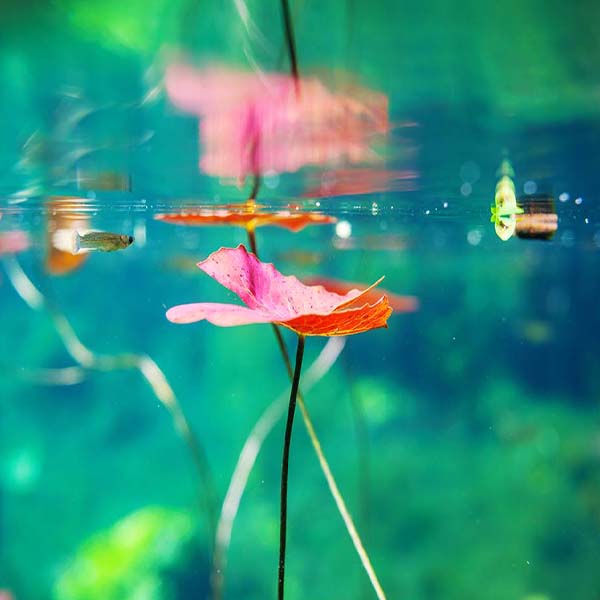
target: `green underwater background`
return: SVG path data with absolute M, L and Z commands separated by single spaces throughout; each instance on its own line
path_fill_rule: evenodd
M 364 169 L 355 190 L 314 196 L 307 191 L 327 179 L 331 165 L 312 164 L 293 172 L 263 173 L 257 200 L 267 210 L 321 211 L 338 223 L 310 226 L 296 233 L 275 226 L 256 229 L 260 257 L 287 275 L 332 277 L 368 285 L 385 275 L 384 290 L 418 299 L 417 310 L 394 312 L 385 328 L 345 338 L 340 356 L 305 395 L 322 446 L 389 600 L 598 600 L 600 596 L 600 56 L 600 4 L 594 1 L 418 2 L 331 0 L 313 3 L 290 0 L 301 77 L 309 74 L 332 86 L 352 82 L 386 96 L 391 132 L 373 142 L 379 164 L 334 165 Z M 171 413 L 144 376 L 146 355 L 160 368 L 207 456 L 217 503 L 222 501 L 243 445 L 256 422 L 273 401 L 289 394 L 289 380 L 269 325 L 222 328 L 206 323 L 175 325 L 164 318 L 167 308 L 187 302 L 239 302 L 194 265 L 219 248 L 248 244 L 243 227 L 185 227 L 155 220 L 157 214 L 247 201 L 250 185 L 209 175 L 199 167 L 198 118 L 175 107 L 164 88 L 165 69 L 176 59 L 199 65 L 208 60 L 246 72 L 289 72 L 280 3 L 271 1 L 5 0 L 0 6 L 0 232 L 25 231 L 30 246 L 17 254 L 0 250 L 0 600 L 179 600 L 210 598 L 211 546 L 197 467 Z M 286 589 L 288 600 L 375 598 L 321 472 L 301 418 L 297 414 L 291 451 Z M 279 527 L 279 486 L 283 418 L 264 442 L 247 484 L 234 525 L 224 578 L 226 599 L 262 600 L 275 597 Z M 71 211 L 96 229 L 135 236 L 134 245 L 118 252 L 92 253 L 81 267 L 61 276 L 48 272 L 48 230 L 57 197 L 83 198 Z M 552 239 L 499 239 L 489 218 L 501 161 L 509 161 L 518 202 L 549 197 L 559 219 Z M 303 375 L 332 338 L 308 337 Z M 296 336 L 286 329 L 283 334 L 292 355 Z

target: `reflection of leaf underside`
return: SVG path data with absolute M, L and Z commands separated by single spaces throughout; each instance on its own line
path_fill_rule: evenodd
M 298 232 L 308 225 L 317 224 L 328 224 L 337 222 L 336 217 L 315 213 L 292 213 L 285 211 L 269 213 L 245 213 L 223 210 L 214 210 L 195 213 L 184 213 L 162 214 L 156 215 L 155 219 L 165 222 L 175 224 L 193 226 L 227 225 L 244 227 L 252 229 L 261 226 L 277 226 L 293 232 Z

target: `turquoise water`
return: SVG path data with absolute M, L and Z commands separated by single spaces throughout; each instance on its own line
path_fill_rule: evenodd
M 336 117 L 314 118 L 328 155 L 294 170 L 262 168 L 257 200 L 265 209 L 328 214 L 338 223 L 310 226 L 296 233 L 270 226 L 256 229 L 260 257 L 288 275 L 329 277 L 367 285 L 384 275 L 383 289 L 418 299 L 417 311 L 395 311 L 387 327 L 345 338 L 343 349 L 324 337 L 307 338 L 303 384 L 323 347 L 342 352 L 305 395 L 322 446 L 388 599 L 595 600 L 600 594 L 599 318 L 597 306 L 600 253 L 598 62 L 598 8 L 594 2 L 544 4 L 532 1 L 495 6 L 468 2 L 411 6 L 326 2 L 321 7 L 292 5 L 301 77 L 314 77 L 346 107 Z M 166 309 L 187 302 L 239 302 L 194 265 L 219 248 L 249 243 L 243 227 L 188 227 L 158 221 L 156 215 L 247 201 L 254 178 L 219 177 L 198 163 L 211 149 L 198 133 L 204 118 L 178 107 L 164 81 L 170 65 L 186 62 L 201 71 L 211 61 L 237 75 L 218 86 L 218 106 L 239 95 L 239 73 L 288 72 L 279 6 L 248 2 L 252 25 L 244 26 L 235 4 L 203 6 L 187 2 L 121 5 L 106 0 L 93 5 L 66 1 L 7 7 L 1 46 L 0 233 L 19 231 L 27 235 L 28 248 L 3 254 L 0 284 L 0 593 L 18 599 L 180 599 L 210 597 L 211 540 L 202 477 L 172 413 L 174 397 L 207 456 L 216 508 L 220 508 L 245 440 L 269 404 L 289 394 L 289 382 L 270 325 L 221 328 L 205 323 L 174 325 L 165 318 Z M 301 417 L 297 414 L 291 451 L 286 598 L 375 598 L 320 469 Z M 280 418 L 262 445 L 235 519 L 224 577 L 224 598 L 275 598 L 279 523 L 279 482 L 284 423 Z M 516 197 L 523 206 L 551 197 L 559 225 L 552 239 L 499 239 L 489 216 L 503 159 L 511 163 Z M 51 232 L 68 228 L 93 229 L 135 236 L 133 246 L 111 253 L 94 252 L 67 274 L 50 272 Z M 350 132 L 337 124 L 374 98 L 387 101 L 387 133 L 368 131 L 371 112 L 356 119 Z M 303 121 L 275 154 L 276 160 L 302 146 Z M 304 82 L 303 102 L 328 114 L 322 99 Z M 282 108 L 275 103 L 260 113 L 265 122 Z M 283 336 L 293 357 L 296 336 L 286 329 Z M 347 158 L 358 146 L 361 159 Z M 331 157 L 339 142 L 343 156 Z

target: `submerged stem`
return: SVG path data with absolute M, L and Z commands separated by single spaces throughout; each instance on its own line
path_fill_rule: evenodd
M 219 600 L 223 597 L 224 581 L 224 574 L 227 563 L 227 554 L 234 523 L 247 482 L 256 460 L 265 440 L 283 415 L 288 404 L 289 393 L 287 389 L 283 394 L 277 397 L 265 410 L 250 432 L 241 450 L 224 498 L 218 522 L 213 558 L 213 564 L 211 580 L 213 591 L 212 600 Z M 304 389 L 309 390 L 327 374 L 341 353 L 345 344 L 345 337 L 331 337 L 311 366 L 305 372 L 303 379 Z
M 255 228 L 253 227 L 247 227 L 246 230 L 247 230 L 248 242 L 250 249 L 250 250 L 258 259 L 258 255 L 256 241 Z
M 349 512 L 326 459 L 306 406 L 301 392 L 297 388 L 296 395 L 298 404 L 310 439 L 331 493 L 365 571 L 377 596 L 378 600 L 386 600 L 386 597 Z M 280 351 L 293 386 L 297 374 L 292 372 L 290 357 L 279 326 L 272 324 L 273 331 L 276 337 Z M 248 238 L 251 249 L 254 254 L 258 258 L 254 229 L 248 229 Z M 280 549 L 280 576 L 281 594 L 283 594 L 283 577 L 281 567 L 281 546 Z M 295 364 L 298 371 L 298 357 Z M 285 561 L 285 547 L 283 551 Z
M 284 594 L 285 560 L 286 554 L 287 532 L 287 498 L 288 478 L 289 456 L 292 431 L 294 417 L 304 350 L 305 337 L 302 335 L 298 335 L 298 340 L 295 365 L 290 396 L 283 448 L 282 463 L 280 497 L 280 541 L 279 558 L 278 581 L 278 600 L 283 600 Z

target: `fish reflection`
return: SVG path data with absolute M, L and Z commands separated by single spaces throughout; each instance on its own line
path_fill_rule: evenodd
M 73 197 L 53 197 L 47 204 L 48 213 L 47 236 L 47 245 L 45 268 L 47 272 L 53 275 L 65 275 L 79 268 L 87 259 L 87 254 L 74 254 L 69 250 L 64 250 L 58 247 L 54 241 L 56 232 L 87 230 L 91 227 L 89 217 L 81 211 L 85 203 L 84 199 Z

